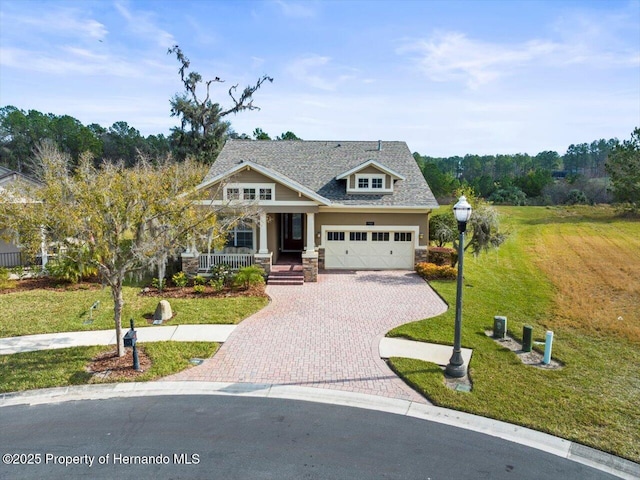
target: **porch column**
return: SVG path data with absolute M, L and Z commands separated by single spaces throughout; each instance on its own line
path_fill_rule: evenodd
M 259 224 L 260 230 L 258 251 L 259 254 L 268 254 L 267 239 L 267 216 L 266 212 L 261 212 L 260 215 L 260 226 Z
M 306 213 L 307 222 L 306 227 L 307 232 L 306 239 L 306 253 L 315 252 L 315 222 L 314 213 Z

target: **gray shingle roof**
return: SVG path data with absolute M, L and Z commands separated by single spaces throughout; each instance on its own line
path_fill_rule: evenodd
M 378 141 L 272 141 L 228 140 L 205 178 L 204 182 L 233 168 L 243 161 L 250 161 L 269 168 L 307 187 L 335 203 L 349 205 L 418 206 L 436 208 L 438 204 L 405 142 L 393 141 L 383 141 L 378 151 Z M 394 194 L 346 194 L 346 180 L 336 180 L 335 177 L 369 160 L 373 160 L 403 175 L 407 179 L 395 181 Z

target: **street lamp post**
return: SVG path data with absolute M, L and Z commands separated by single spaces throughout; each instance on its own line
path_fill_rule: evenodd
M 472 209 L 465 196 L 461 196 L 453 208 L 455 217 L 458 223 L 459 236 L 458 251 L 458 263 L 457 286 L 455 321 L 455 329 L 453 353 L 445 370 L 446 374 L 455 378 L 460 378 L 465 376 L 467 372 L 467 367 L 464 363 L 461 351 L 462 304 L 463 261 L 464 253 L 464 240 L 467 223 L 471 215 Z

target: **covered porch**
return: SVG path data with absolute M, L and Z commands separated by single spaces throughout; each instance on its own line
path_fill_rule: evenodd
M 230 231 L 227 245 L 219 251 L 209 252 L 186 252 L 182 254 L 183 271 L 190 275 L 208 275 L 213 267 L 223 264 L 228 266 L 233 270 L 256 264 L 262 266 L 267 274 L 271 273 L 273 266 L 278 264 L 301 265 L 306 282 L 317 282 L 318 266 L 318 255 L 315 244 L 316 230 L 315 223 L 317 208 L 294 207 L 284 211 L 269 211 L 268 207 L 260 212 L 258 220 L 241 224 Z

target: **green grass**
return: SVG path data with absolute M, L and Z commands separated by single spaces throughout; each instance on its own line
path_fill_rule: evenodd
M 0 356 L 0 393 L 73 385 L 89 384 L 92 377 L 84 368 L 100 353 L 112 347 L 96 346 L 93 347 L 77 347 L 64 349 L 39 351 Z M 219 344 L 208 342 L 152 342 L 144 344 L 145 351 L 152 361 L 152 367 L 134 380 L 136 381 L 147 381 L 178 372 L 192 366 L 188 361 L 192 358 L 210 358 L 217 350 Z M 103 383 L 111 381 L 107 379 L 99 382 Z M 110 380 L 114 381 L 133 381 L 131 380 Z
M 622 456 L 637 462 L 640 456 L 640 344 L 620 333 L 597 329 L 565 317 L 557 278 L 546 276 L 540 262 L 562 261 L 555 251 L 546 252 L 550 258 L 541 258 L 541 246 L 554 238 L 560 225 L 570 229 L 575 225 L 594 230 L 596 235 L 608 238 L 621 237 L 632 245 L 640 234 L 640 223 L 617 219 L 611 210 L 594 208 L 560 209 L 524 207 L 499 209 L 511 231 L 511 237 L 500 249 L 478 257 L 466 255 L 463 301 L 463 326 L 462 345 L 474 349 L 469 371 L 474 385 L 471 393 L 456 392 L 444 386 L 442 369 L 435 365 L 415 360 L 396 358 L 390 360 L 391 367 L 435 404 L 526 426 Z M 493 315 L 507 315 L 509 333 L 520 340 L 523 324 L 534 326 L 534 340 L 543 341 L 546 329 L 555 330 L 553 357 L 564 363 L 564 369 L 552 371 L 526 366 L 511 352 L 486 336 L 484 331 L 492 329 Z M 432 285 L 453 308 L 439 317 L 405 325 L 391 331 L 389 335 L 439 343 L 452 344 L 456 282 L 433 281 Z M 632 264 L 640 260 L 640 253 L 626 259 Z M 574 273 L 592 275 L 590 271 Z
M 58 291 L 40 290 L 7 293 L 0 296 L 0 337 L 7 337 L 32 334 L 111 329 L 114 328 L 113 311 L 113 303 L 109 288 L 99 289 Z M 168 324 L 236 324 L 248 316 L 264 307 L 269 300 L 259 297 L 222 297 L 224 298 L 182 299 L 168 299 L 176 316 Z M 140 288 L 124 287 L 125 306 L 123 313 L 123 326 L 128 327 L 129 319 L 134 318 L 137 327 L 147 326 L 146 316 L 153 314 L 160 298 L 138 296 Z M 88 324 L 90 316 L 89 308 L 98 300 L 101 304 L 92 312 L 93 322 Z

